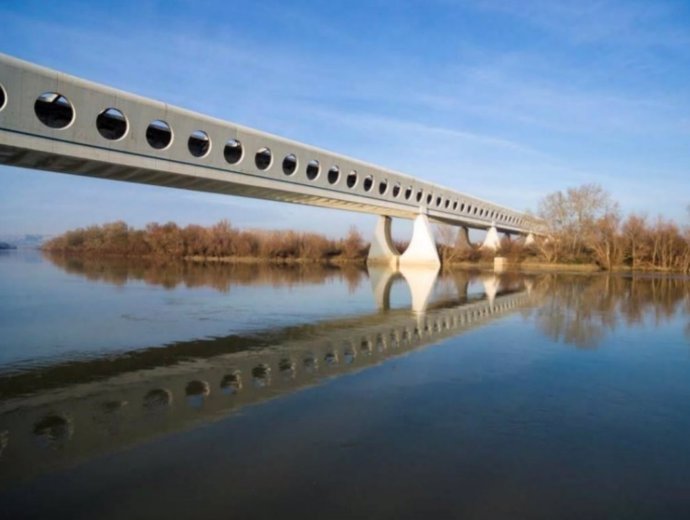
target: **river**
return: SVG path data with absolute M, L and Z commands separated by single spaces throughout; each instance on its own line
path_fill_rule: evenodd
M 690 518 L 690 281 L 682 276 L 495 273 L 478 271 L 433 272 L 413 269 L 401 273 L 310 265 L 207 264 L 52 257 L 21 250 L 0 253 L 0 517 L 5 518 L 421 518 Z

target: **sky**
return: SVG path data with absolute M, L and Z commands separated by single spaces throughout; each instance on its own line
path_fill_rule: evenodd
M 552 191 L 599 182 L 620 204 L 624 213 L 637 212 L 688 222 L 686 207 L 690 202 L 690 4 L 687 0 L 625 1 L 486 0 L 252 1 L 185 1 L 51 2 L 0 0 L 0 52 L 80 77 L 371 162 L 519 210 L 536 209 L 540 200 Z M 366 233 L 373 229 L 375 216 L 312 207 L 133 184 L 0 166 L 0 234 L 55 234 L 76 227 L 118 220 L 140 227 L 151 221 L 208 224 L 224 219 L 242 228 L 295 229 L 342 236 L 353 224 Z M 395 234 L 409 231 L 409 224 L 395 222 Z

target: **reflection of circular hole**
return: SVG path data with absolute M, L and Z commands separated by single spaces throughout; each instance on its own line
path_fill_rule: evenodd
M 343 359 L 346 364 L 352 364 L 354 361 L 356 357 L 356 353 L 354 349 L 348 348 L 346 348 L 343 353 Z
M 285 175 L 290 175 L 294 174 L 297 169 L 298 164 L 297 162 L 297 158 L 295 154 L 288 154 L 284 159 L 282 164 L 282 168 Z
M 109 401 L 102 403 L 100 407 L 103 412 L 109 414 L 115 413 L 123 408 L 128 405 L 128 401 L 124 400 L 112 400 L 114 401 Z
M 122 112 L 115 108 L 108 108 L 102 112 L 97 116 L 96 123 L 97 129 L 101 136 L 109 140 L 117 140 L 122 138 L 127 131 L 128 124 L 126 118 Z
M 319 175 L 320 171 L 320 165 L 319 161 L 315 160 L 311 160 L 307 165 L 306 172 L 307 179 L 311 181 L 316 180 Z
M 203 157 L 207 155 L 211 148 L 211 142 L 207 133 L 201 130 L 195 130 L 190 136 L 188 140 L 188 148 L 191 154 L 195 157 Z
M 9 443 L 9 431 L 5 430 L 1 431 L 0 432 L 0 459 L 2 456 L 2 454 L 5 449 Z
M 371 342 L 367 339 L 365 338 L 361 340 L 360 347 L 359 351 L 367 355 L 371 355 L 372 351 L 372 347 Z
M 155 120 L 150 123 L 146 131 L 146 137 L 147 141 L 152 148 L 159 150 L 165 149 L 171 144 L 173 136 L 171 128 L 167 122 L 160 120 Z
M 239 162 L 242 158 L 243 153 L 243 149 L 240 141 L 236 139 L 230 139 L 226 144 L 224 148 L 224 156 L 226 161 L 231 164 L 235 164 Z
M 187 404 L 195 408 L 202 408 L 205 399 L 210 393 L 210 387 L 207 382 L 200 380 L 193 380 L 188 383 L 185 388 L 185 392 Z
M 143 405 L 146 409 L 153 410 L 158 410 L 166 408 L 172 404 L 172 393 L 166 389 L 155 389 L 150 391 L 144 396 Z
M 303 360 L 303 366 L 305 370 L 306 371 L 310 373 L 316 371 L 318 368 L 318 361 L 316 357 L 312 355 L 307 355 Z
M 339 181 L 340 175 L 339 167 L 338 166 L 334 166 L 329 169 L 328 174 L 328 182 L 333 185 L 337 183 Z
M 289 358 L 285 358 L 280 360 L 279 365 L 279 370 L 282 376 L 290 378 L 294 378 L 296 371 L 295 363 Z
M 49 415 L 37 422 L 34 426 L 33 432 L 37 437 L 41 438 L 50 445 L 57 444 L 69 440 L 73 433 L 73 429 L 71 421 L 66 417 L 59 415 Z
M 74 120 L 74 110 L 71 104 L 67 98 L 60 94 L 55 92 L 46 92 L 38 97 L 35 103 L 34 107 L 36 115 L 42 123 L 51 128 L 60 129 L 65 128 Z
M 324 356 L 324 360 L 327 365 L 332 366 L 337 365 L 339 360 L 338 361 L 338 357 L 337 353 L 333 352 L 329 352 Z
M 210 388 L 208 383 L 204 381 L 200 380 L 193 380 L 186 385 L 185 390 L 185 394 L 188 396 L 200 396 L 198 395 L 207 396 L 210 394 Z
M 233 372 L 235 373 L 228 374 L 223 377 L 220 383 L 220 387 L 222 392 L 226 394 L 233 394 L 239 392 L 242 388 L 242 384 L 241 377 L 239 372 Z
M 260 170 L 265 170 L 269 168 L 271 164 L 272 160 L 272 156 L 271 152 L 269 148 L 264 147 L 257 152 L 255 156 L 255 161 L 256 167 Z
M 270 384 L 270 374 L 271 370 L 269 366 L 265 364 L 260 364 L 252 369 L 252 375 L 254 383 L 257 387 L 262 387 L 266 386 Z

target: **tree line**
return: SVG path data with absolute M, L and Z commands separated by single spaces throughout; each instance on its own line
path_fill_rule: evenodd
M 545 236 L 537 239 L 533 245 L 526 246 L 523 240 L 504 239 L 497 254 L 509 257 L 515 261 L 534 260 L 549 264 L 595 264 L 606 270 L 624 269 L 666 271 L 690 273 L 690 226 L 683 226 L 661 216 L 651 218 L 643 214 L 634 213 L 624 217 L 619 206 L 603 188 L 595 183 L 550 193 L 540 201 L 537 215 L 544 220 L 548 228 Z M 474 261 L 493 256 L 493 252 L 483 251 L 476 246 L 469 248 L 456 239 L 459 235 L 455 229 L 444 227 L 438 230 L 441 244 L 439 251 L 445 263 L 464 261 Z
M 136 229 L 119 220 L 118 222 L 95 225 L 66 232 L 46 242 L 41 249 L 51 252 L 118 256 L 205 259 L 259 259 L 275 261 L 327 261 L 331 260 L 358 261 L 366 258 L 367 246 L 356 228 L 351 228 L 346 237 L 338 240 L 330 239 L 321 234 L 290 231 L 239 230 L 225 220 L 211 226 L 190 225 L 181 227 L 171 221 L 165 224 L 151 223 L 143 229 Z

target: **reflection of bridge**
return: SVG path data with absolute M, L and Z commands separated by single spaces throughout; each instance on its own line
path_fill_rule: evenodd
M 316 384 L 324 379 L 359 370 L 451 337 L 516 311 L 528 304 L 531 298 L 519 283 L 507 285 L 492 299 L 479 295 L 428 304 L 425 315 L 404 310 L 390 310 L 350 319 L 342 319 L 250 335 L 186 342 L 125 354 L 116 358 L 78 361 L 0 378 L 0 442 L 4 447 L 0 469 L 0 483 L 14 481 L 150 439 L 156 436 L 192 427 L 196 424 L 223 417 L 245 406 Z
M 499 232 L 525 234 L 541 231 L 541 222 L 525 214 L 405 175 L 322 150 L 95 84 L 0 54 L 0 162 L 10 165 L 134 182 L 367 212 L 383 216 L 374 238 L 372 259 L 398 262 L 398 256 L 390 244 L 390 217 L 416 218 L 410 247 L 399 259 L 401 263 L 439 263 L 428 220 L 461 226 L 488 230 L 485 246 L 497 249 Z

